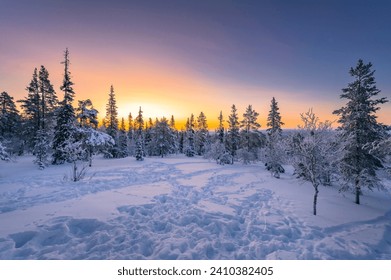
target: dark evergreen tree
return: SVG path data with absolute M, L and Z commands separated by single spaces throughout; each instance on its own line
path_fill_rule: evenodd
M 143 131 L 144 127 L 143 112 L 140 106 L 139 110 L 138 115 L 135 120 L 134 123 L 136 146 L 135 154 L 136 160 L 141 161 L 143 160 L 145 156 L 144 139 Z
M 194 141 L 195 133 L 194 127 L 195 127 L 194 115 L 192 114 L 191 113 L 191 117 L 187 119 L 185 136 L 184 141 L 183 151 L 186 156 L 191 157 L 192 157 L 196 154 Z
M 36 158 L 33 162 L 38 165 L 39 169 L 43 170 L 49 163 L 49 158 L 48 160 L 49 154 L 48 143 L 50 142 L 49 140 L 49 136 L 47 131 L 43 129 L 40 129 L 37 133 L 35 139 L 34 153 Z
M 276 133 L 280 134 L 282 131 L 281 126 L 285 124 L 281 121 L 281 118 L 278 105 L 278 104 L 275 99 L 274 96 L 271 101 L 271 107 L 268 115 L 267 122 L 267 129 L 268 135 L 271 135 Z
M 195 150 L 197 154 L 198 155 L 204 155 L 205 153 L 205 146 L 207 145 L 207 141 L 209 137 L 208 127 L 206 117 L 205 115 L 202 111 L 199 116 L 197 118 L 197 122 L 195 128 L 195 136 L 194 134 L 195 140 L 194 138 Z
M 121 121 L 118 134 L 118 157 L 123 158 L 128 156 L 128 142 L 124 118 L 122 118 Z
M 237 150 L 239 149 L 240 137 L 239 130 L 240 132 L 238 113 L 237 115 L 237 110 L 235 105 L 232 105 L 231 110 L 231 114 L 229 115 L 228 124 L 228 128 L 226 140 L 226 147 L 232 158 L 232 165 L 234 161 L 235 156 L 236 158 Z
M 241 135 L 241 147 L 240 151 L 239 156 L 243 161 L 246 164 L 253 161 L 256 161 L 258 158 L 259 149 L 263 147 L 263 135 L 257 130 L 261 127 L 257 120 L 259 115 L 256 111 L 252 109 L 252 105 L 249 105 L 246 109 L 245 113 L 243 114 L 243 118 L 240 123 L 240 127 L 242 128 L 240 135 Z
M 274 97 L 273 96 L 271 103 L 271 108 L 268 115 L 267 122 L 267 144 L 265 150 L 265 165 L 267 169 L 272 173 L 275 178 L 280 178 L 280 173 L 286 172 L 282 166 L 282 161 L 284 156 L 282 144 L 282 140 L 281 133 L 282 131 L 281 126 L 285 124 L 282 122 L 279 110 L 278 105 Z
M 98 127 L 98 111 L 94 108 L 92 103 L 90 99 L 85 99 L 87 100 L 82 100 L 78 101 L 78 107 L 76 110 L 76 114 L 79 126 L 80 127 L 91 127 L 95 129 Z
M 157 121 L 154 127 L 154 135 L 153 146 L 155 147 L 156 155 L 159 156 L 163 157 L 168 155 L 174 153 L 176 149 L 175 138 L 175 134 L 171 127 L 170 126 L 167 119 L 164 117 Z
M 63 82 L 60 88 L 64 93 L 64 98 L 61 102 L 59 107 L 56 113 L 56 125 L 54 129 L 54 137 L 52 146 L 53 150 L 52 161 L 53 164 L 61 164 L 66 161 L 70 161 L 67 145 L 70 145 L 70 139 L 75 139 L 76 118 L 74 110 L 72 103 L 74 99 L 74 91 L 72 87 L 73 83 L 71 79 L 69 68 L 70 61 L 69 60 L 69 53 L 67 48 L 64 54 L 64 61 L 61 63 L 64 64 L 64 73 Z
M 217 129 L 216 132 L 217 137 L 220 143 L 224 143 L 225 135 L 224 120 L 223 115 L 221 110 L 218 118 L 219 124 Z
M 113 85 L 111 85 L 110 89 L 108 102 L 106 106 L 106 115 L 105 119 L 106 129 L 106 133 L 110 135 L 113 139 L 117 139 L 118 127 L 118 115 L 115 95 Z
M 53 120 L 55 111 L 58 105 L 58 99 L 55 91 L 49 79 L 49 74 L 47 70 L 44 66 L 41 66 L 39 73 L 39 78 L 38 82 L 39 88 L 39 97 L 40 107 L 39 111 L 40 113 L 40 129 L 46 130 L 53 127 Z
M 387 131 L 387 127 L 377 121 L 376 112 L 380 109 L 379 105 L 387 102 L 386 97 L 375 99 L 380 92 L 375 83 L 374 71 L 371 63 L 366 64 L 360 59 L 357 63 L 356 67 L 350 69 L 349 73 L 354 79 L 346 88 L 342 89 L 342 93 L 340 97 L 347 100 L 347 104 L 333 113 L 339 116 L 339 121 L 340 141 L 343 146 L 341 158 L 339 160 L 339 168 L 344 180 L 344 186 L 342 190 L 353 188 L 355 192 L 355 200 L 356 204 L 360 204 L 360 197 L 363 188 L 373 189 L 375 187 L 382 187 L 375 171 L 382 167 L 381 159 L 370 152 L 370 148 L 373 143 L 381 141 L 388 137 Z
M 20 116 L 12 97 L 6 92 L 2 92 L 0 95 L 0 139 L 9 139 L 17 133 L 20 122 Z

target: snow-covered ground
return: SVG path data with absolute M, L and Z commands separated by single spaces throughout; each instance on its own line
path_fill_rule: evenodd
M 96 158 L 83 181 L 70 182 L 71 165 L 49 166 L 45 171 L 38 170 L 30 157 L 17 158 L 17 162 L 0 162 L 0 259 L 391 259 L 391 195 L 383 192 L 368 192 L 362 198 L 362 205 L 355 205 L 351 193 L 339 194 L 336 187 L 322 187 L 319 195 L 318 216 L 312 216 L 313 188 L 310 184 L 294 178 L 291 169 L 279 179 L 272 178 L 261 164 L 247 165 L 238 164 L 221 166 L 201 158 L 187 158 L 181 155 L 167 158 L 147 158 L 142 162 L 137 162 L 134 158 L 110 159 Z

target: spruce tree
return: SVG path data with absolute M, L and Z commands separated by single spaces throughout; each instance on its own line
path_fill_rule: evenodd
M 17 133 L 20 122 L 19 112 L 18 111 L 12 97 L 5 91 L 0 94 L 0 139 L 9 139 L 16 133 Z
M 117 139 L 118 125 L 118 115 L 115 95 L 113 85 L 111 85 L 110 89 L 108 102 L 106 105 L 106 115 L 105 119 L 106 129 L 106 133 L 110 135 L 113 139 Z
M 258 123 L 257 119 L 259 115 L 256 111 L 252 109 L 252 105 L 248 105 L 244 114 L 243 113 L 243 118 L 240 124 L 241 129 L 242 127 L 241 134 L 241 142 L 240 157 L 243 161 L 246 164 L 250 162 L 254 161 L 258 159 L 258 152 L 262 145 L 263 139 L 262 141 L 261 133 L 257 130 L 262 126 Z
M 340 141 L 343 146 L 342 153 L 339 162 L 339 168 L 344 180 L 344 186 L 342 190 L 353 188 L 355 193 L 355 203 L 360 205 L 360 197 L 363 188 L 367 188 L 371 190 L 375 187 L 381 187 L 381 183 L 377 176 L 376 171 L 382 167 L 381 159 L 370 152 L 370 148 L 373 143 L 381 141 L 388 137 L 387 131 L 387 127 L 377 121 L 376 112 L 380 109 L 379 105 L 388 101 L 385 97 L 381 98 L 376 98 L 380 91 L 376 85 L 374 74 L 371 63 L 365 64 L 360 58 L 355 68 L 352 67 L 349 72 L 353 80 L 347 87 L 342 89 L 341 99 L 347 99 L 346 105 L 339 109 L 332 112 L 339 116 L 339 121 Z
M 40 109 L 39 108 L 41 118 L 40 123 L 40 129 L 44 130 L 52 127 L 52 120 L 54 116 L 55 111 L 58 105 L 58 101 L 56 93 L 49 79 L 49 74 L 47 70 L 44 66 L 41 66 L 39 73 L 39 78 L 38 83 L 39 87 Z
M 125 122 L 124 118 L 122 118 L 121 121 L 118 134 L 118 157 L 123 158 L 128 156 L 128 144 L 126 131 Z
M 72 87 L 73 83 L 71 79 L 69 68 L 70 61 L 69 60 L 69 53 L 67 48 L 64 54 L 64 61 L 60 63 L 64 64 L 64 73 L 63 82 L 60 88 L 64 93 L 64 97 L 60 104 L 56 114 L 56 125 L 54 129 L 54 137 L 52 145 L 53 151 L 52 160 L 52 164 L 61 164 L 65 162 L 70 160 L 67 145 L 71 145 L 70 139 L 75 139 L 76 117 L 72 103 L 73 102 L 75 93 Z
M 283 173 L 285 171 L 282 165 L 283 154 L 281 134 L 282 131 L 281 126 L 285 124 L 282 122 L 278 106 L 274 96 L 271 101 L 271 108 L 268 115 L 267 122 L 267 144 L 265 150 L 265 164 L 266 168 L 270 171 L 275 178 L 280 178 L 280 173 Z
M 95 129 L 97 129 L 98 125 L 98 111 L 94 108 L 91 100 L 89 99 L 85 99 L 87 100 L 82 100 L 78 101 L 78 107 L 76 110 L 76 116 L 78 121 L 79 127 L 91 127 Z
M 194 139 L 195 135 L 195 129 L 194 131 L 195 125 L 194 116 L 195 115 L 191 114 L 191 117 L 187 119 L 186 126 L 186 130 L 185 134 L 183 150 L 184 154 L 188 157 L 192 157 L 196 154 L 195 147 Z
M 197 121 L 195 129 L 195 148 L 197 155 L 204 155 L 205 151 L 205 147 L 207 144 L 208 137 L 209 135 L 207 121 L 205 114 L 202 111 L 198 117 L 197 116 Z
M 217 129 L 216 132 L 217 137 L 220 143 L 224 143 L 225 134 L 224 121 L 223 115 L 221 110 L 218 118 L 219 124 Z
M 136 141 L 135 145 L 136 145 L 135 149 L 135 154 L 136 160 L 141 161 L 143 160 L 145 156 L 144 139 L 143 131 L 144 127 L 143 112 L 140 106 L 138 114 L 134 122 L 135 136 Z
M 226 140 L 226 146 L 232 158 L 232 165 L 238 149 L 239 149 L 240 137 L 239 130 L 240 132 L 239 122 L 239 118 L 237 112 L 236 106 L 233 104 L 231 108 L 231 114 L 229 115 L 228 124 L 228 128 Z

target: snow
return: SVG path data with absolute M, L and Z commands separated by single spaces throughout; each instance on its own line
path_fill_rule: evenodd
M 336 186 L 320 188 L 317 216 L 312 215 L 313 188 L 311 184 L 295 178 L 291 166 L 284 166 L 287 172 L 278 179 L 271 176 L 262 163 L 247 165 L 238 164 L 221 166 L 199 157 L 189 158 L 179 155 L 166 158 L 147 158 L 143 161 L 137 161 L 133 158 L 115 159 L 95 158 L 92 166 L 80 182 L 70 181 L 71 165 L 50 166 L 44 170 L 40 170 L 32 163 L 33 157 L 22 157 L 12 162 L 0 162 L 0 259 L 391 259 L 391 194 L 382 192 L 368 192 L 362 198 L 362 205 L 354 205 L 352 193 L 339 193 Z M 389 180 L 384 180 L 385 184 L 390 185 Z

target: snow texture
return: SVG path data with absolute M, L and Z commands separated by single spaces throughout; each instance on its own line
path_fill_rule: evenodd
M 85 178 L 78 182 L 70 182 L 71 165 L 50 166 L 43 171 L 37 169 L 32 162 L 33 157 L 22 157 L 16 162 L 0 162 L 0 259 L 391 259 L 391 198 L 389 194 L 377 192 L 364 193 L 361 205 L 353 204 L 353 194 L 340 195 L 335 187 L 320 187 L 318 216 L 312 216 L 312 202 L 313 188 L 310 184 L 296 179 L 290 166 L 283 166 L 288 171 L 278 179 L 273 178 L 261 163 L 250 165 L 219 165 L 198 157 L 173 156 L 166 158 L 147 158 L 143 161 L 137 161 L 133 158 L 115 159 L 97 158 L 94 167 L 90 168 Z M 389 181 L 384 181 L 390 187 Z

